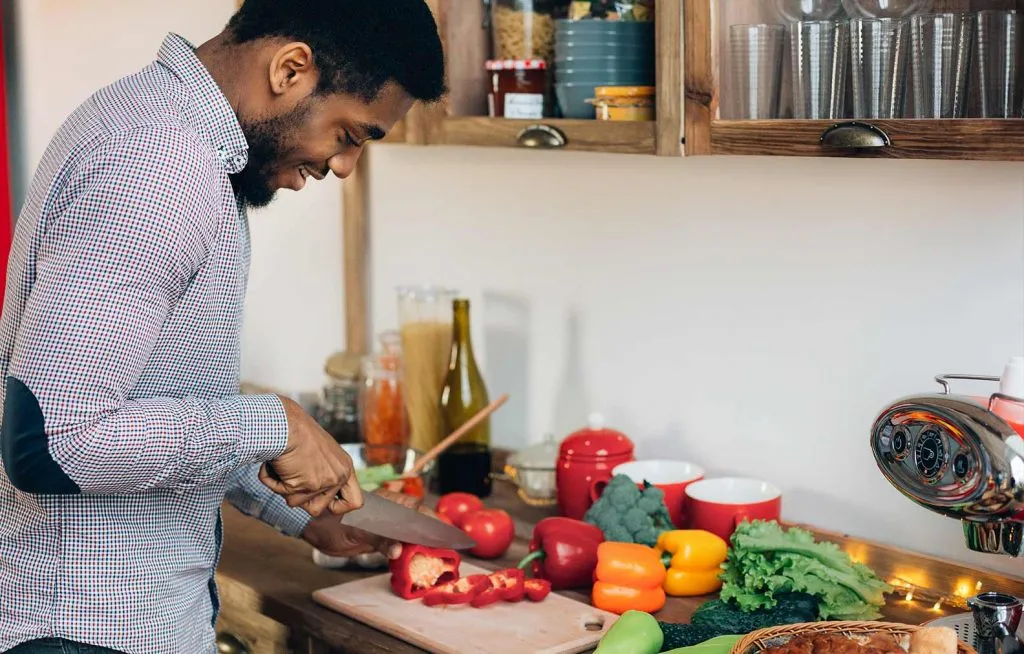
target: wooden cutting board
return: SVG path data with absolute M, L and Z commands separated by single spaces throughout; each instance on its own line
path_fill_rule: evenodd
M 313 597 L 317 603 L 436 654 L 574 654 L 592 649 L 619 616 L 556 594 L 551 594 L 542 602 L 497 603 L 480 609 L 468 606 L 428 607 L 419 600 L 402 600 L 390 589 L 388 573 L 315 591 Z M 489 574 L 488 570 L 463 562 L 460 567 L 460 575 Z

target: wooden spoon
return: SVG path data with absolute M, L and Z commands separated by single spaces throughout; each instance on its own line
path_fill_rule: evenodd
M 398 478 L 407 479 L 417 477 L 427 465 L 455 443 L 485 419 L 506 403 L 509 398 L 508 394 L 503 394 L 499 398 L 477 413 L 465 423 L 415 461 L 413 466 Z

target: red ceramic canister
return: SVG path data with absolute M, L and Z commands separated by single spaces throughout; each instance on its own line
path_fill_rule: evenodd
M 605 428 L 601 416 L 592 415 L 587 427 L 571 434 L 562 441 L 556 468 L 556 485 L 558 506 L 562 516 L 580 520 L 591 505 L 591 487 L 595 481 L 610 480 L 614 466 L 636 459 L 634 443 L 624 434 L 616 430 Z

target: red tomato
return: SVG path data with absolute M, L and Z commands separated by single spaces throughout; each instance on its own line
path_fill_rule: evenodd
M 484 509 L 484 505 L 481 499 L 474 495 L 468 493 L 454 492 L 442 496 L 439 500 L 436 509 L 437 514 L 447 517 L 453 525 L 460 527 L 467 516 Z
M 446 524 L 454 526 L 454 523 L 445 514 L 435 513 L 435 517 Z
M 498 509 L 485 509 L 476 512 L 466 518 L 461 526 L 464 531 L 477 542 L 476 546 L 469 551 L 476 557 L 487 559 L 500 557 L 504 555 L 514 539 L 514 524 L 510 515 L 505 511 Z

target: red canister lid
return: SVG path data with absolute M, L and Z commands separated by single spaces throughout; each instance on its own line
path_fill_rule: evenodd
M 547 64 L 545 60 L 541 59 L 529 59 L 525 60 L 488 60 L 485 65 L 487 71 L 512 70 L 543 70 L 547 68 Z
M 632 455 L 634 448 L 633 442 L 623 433 L 612 429 L 605 428 L 602 417 L 595 414 L 590 417 L 588 427 L 572 433 L 563 440 L 560 447 L 560 458 L 573 459 L 599 459 L 627 457 Z

